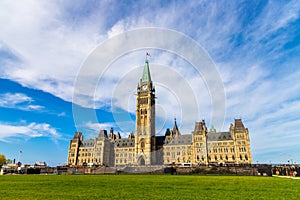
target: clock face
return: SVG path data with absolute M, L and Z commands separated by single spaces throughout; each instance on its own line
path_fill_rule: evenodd
M 148 86 L 147 85 L 143 85 L 142 88 L 143 91 L 147 90 Z

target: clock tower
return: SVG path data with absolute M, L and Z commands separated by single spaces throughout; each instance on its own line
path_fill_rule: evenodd
M 136 123 L 135 130 L 136 134 L 135 139 L 135 147 L 136 165 L 150 165 L 156 163 L 156 157 L 155 152 L 156 148 L 155 129 L 155 90 L 151 79 L 148 60 L 146 59 L 143 71 L 142 78 L 141 78 L 137 88 L 136 113 Z

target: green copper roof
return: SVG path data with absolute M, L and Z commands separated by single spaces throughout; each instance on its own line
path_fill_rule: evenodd
M 141 78 L 142 83 L 149 82 L 151 82 L 151 78 L 150 73 L 148 60 L 146 60 L 145 63 L 143 72 L 142 79 Z

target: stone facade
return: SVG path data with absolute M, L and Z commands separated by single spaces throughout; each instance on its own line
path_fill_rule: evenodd
M 114 160 L 113 143 L 108 139 L 106 130 L 101 130 L 98 136 L 98 137 L 87 140 L 83 140 L 83 137 L 81 132 L 76 132 L 73 138 L 70 142 L 68 157 L 68 164 L 71 165 L 84 165 L 90 163 L 105 165 L 110 166 L 114 165 Z
M 121 138 L 120 133 L 114 134 L 112 127 L 108 136 L 106 130 L 101 130 L 98 137 L 87 140 L 83 140 L 82 133 L 76 132 L 70 143 L 68 155 L 68 165 L 79 165 L 92 164 L 112 166 L 161 165 L 166 165 L 173 164 L 190 166 L 195 165 L 220 164 L 252 164 L 252 158 L 250 148 L 250 141 L 248 129 L 244 125 L 241 119 L 236 119 L 227 132 L 217 132 L 213 127 L 208 130 L 204 120 L 195 123 L 195 127 L 191 134 L 181 134 L 179 130 L 175 119 L 173 130 L 167 129 L 164 136 L 155 136 L 155 89 L 151 79 L 148 60 L 146 60 L 142 77 L 137 88 L 136 113 L 136 121 L 135 134 L 131 132 L 127 138 Z
M 217 164 L 252 164 L 252 158 L 250 148 L 250 140 L 248 130 L 243 124 L 241 119 L 235 119 L 234 124 L 231 124 L 228 132 L 218 132 L 212 127 L 208 132 L 204 120 L 201 122 L 196 122 L 194 130 L 191 134 L 182 135 L 180 134 L 174 134 L 174 131 L 166 132 L 166 138 L 163 147 L 163 155 L 164 164 L 184 164 L 184 163 L 196 165 Z M 177 127 L 176 120 L 174 127 Z

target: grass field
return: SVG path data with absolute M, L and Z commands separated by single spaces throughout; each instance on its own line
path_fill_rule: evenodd
M 173 199 L 267 199 L 300 199 L 300 180 L 269 177 L 235 176 L 192 176 L 150 175 L 6 175 L 0 177 L 0 199 Z

